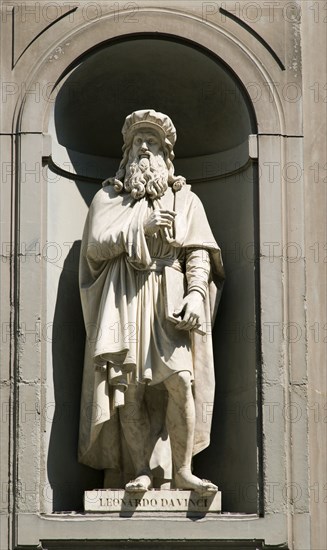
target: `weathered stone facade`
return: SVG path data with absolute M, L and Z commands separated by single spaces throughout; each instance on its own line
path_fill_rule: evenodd
M 325 375 L 326 244 L 324 207 L 326 199 L 326 10 L 323 2 L 204 2 L 179 0 L 126 2 L 3 1 L 1 5 L 1 312 L 1 549 L 31 548 L 145 548 L 246 548 L 284 547 L 296 550 L 322 550 L 327 547 L 325 528 Z M 130 518 L 84 514 L 81 510 L 83 491 L 102 486 L 100 473 L 77 464 L 76 455 L 80 389 L 85 338 L 77 284 L 79 245 L 87 208 L 102 179 L 115 173 L 121 145 L 116 139 L 123 118 L 133 110 L 151 107 L 172 116 L 179 133 L 179 146 L 176 150 L 176 172 L 185 175 L 201 198 L 225 257 L 227 281 L 216 332 L 217 395 L 211 447 L 194 463 L 197 471 L 205 470 L 222 492 L 222 515 L 207 515 L 198 521 L 186 516 L 135 514 Z M 211 410 L 212 403 L 205 403 L 204 412 Z

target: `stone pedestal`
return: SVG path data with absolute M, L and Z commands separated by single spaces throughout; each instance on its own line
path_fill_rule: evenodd
M 122 489 L 100 489 L 84 492 L 84 506 L 85 512 L 100 513 L 108 513 L 112 512 L 119 513 L 148 512 L 162 512 L 177 513 L 182 512 L 201 513 L 212 512 L 217 513 L 221 513 L 221 492 L 218 492 L 211 496 L 202 496 L 194 491 L 173 489 L 171 490 L 151 490 L 141 493 L 134 493 L 128 492 Z

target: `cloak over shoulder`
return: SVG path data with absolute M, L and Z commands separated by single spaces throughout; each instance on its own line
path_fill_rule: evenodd
M 81 408 L 79 450 L 79 461 L 94 468 L 120 470 L 123 460 L 121 455 L 125 447 L 118 416 L 112 405 L 112 388 L 108 381 L 104 357 L 108 354 L 126 352 L 131 344 L 127 342 L 121 328 L 128 323 L 136 323 L 135 291 L 135 270 L 145 270 L 151 266 L 152 260 L 144 233 L 143 223 L 148 207 L 147 199 L 134 200 L 129 194 L 117 194 L 111 185 L 100 190 L 93 199 L 85 225 L 81 247 L 79 279 L 82 305 L 87 337 L 86 343 Z M 196 412 L 196 425 L 193 455 L 199 452 L 209 445 L 210 437 L 212 404 L 214 400 L 214 370 L 211 332 L 210 328 L 215 316 L 224 277 L 220 250 L 211 231 L 202 203 L 186 184 L 182 189 L 175 194 L 174 208 L 176 212 L 174 236 L 169 239 L 169 244 L 177 249 L 186 248 L 198 248 L 207 250 L 210 256 L 212 279 L 206 296 L 205 307 L 208 332 L 204 337 L 192 332 L 192 349 L 194 380 L 194 393 Z M 158 441 L 152 463 L 159 466 L 160 456 L 160 441 Z M 156 400 L 164 399 L 161 392 L 154 389 Z M 119 333 L 107 330 L 108 326 L 118 327 Z M 155 421 L 164 423 L 164 414 L 161 419 Z M 166 193 L 173 193 L 170 187 Z

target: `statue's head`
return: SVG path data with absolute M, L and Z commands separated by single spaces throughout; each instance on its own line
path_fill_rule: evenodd
M 146 195 L 153 199 L 158 198 L 165 193 L 169 184 L 176 192 L 185 184 L 185 180 L 182 176 L 175 177 L 173 163 L 174 155 L 173 148 L 176 141 L 176 130 L 171 120 L 168 116 L 153 110 L 148 109 L 136 111 L 126 117 L 122 130 L 124 140 L 122 160 L 115 178 L 109 178 L 109 182 L 114 185 L 117 192 L 124 190 L 130 193 L 135 199 L 139 199 Z

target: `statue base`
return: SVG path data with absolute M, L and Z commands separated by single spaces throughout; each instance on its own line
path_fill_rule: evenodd
M 132 492 L 128 492 L 123 489 L 99 489 L 84 492 L 84 508 L 85 512 L 98 513 L 125 513 L 130 514 L 136 512 L 171 512 L 175 513 L 182 512 L 199 513 L 203 514 L 208 512 L 221 513 L 221 492 L 217 492 L 210 496 L 202 496 L 194 491 L 174 489 L 169 490 L 155 489 L 139 493 Z

